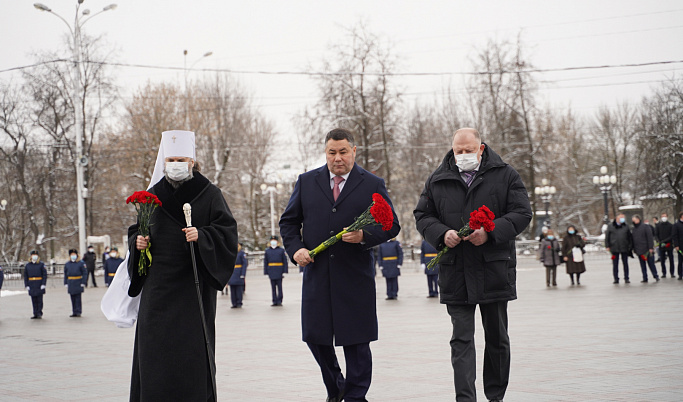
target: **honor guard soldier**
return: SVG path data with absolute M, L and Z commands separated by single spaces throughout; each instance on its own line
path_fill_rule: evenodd
M 430 269 L 427 268 L 427 264 L 439 254 L 436 249 L 423 239 L 421 247 L 421 267 L 427 276 L 429 298 L 438 297 L 438 281 L 439 267 L 437 263 Z
M 38 252 L 34 249 L 30 254 L 31 261 L 26 264 L 24 271 L 24 282 L 27 290 L 32 302 L 33 308 L 33 315 L 30 319 L 41 319 L 43 315 L 43 296 L 45 293 L 47 277 L 47 271 L 43 262 L 40 261 Z
M 393 300 L 397 299 L 398 287 L 398 276 L 400 276 L 400 270 L 403 260 L 403 252 L 400 243 L 394 238 L 379 245 L 378 252 L 378 262 L 383 275 L 386 279 L 387 291 L 387 300 Z
M 264 259 L 264 275 L 268 275 L 271 281 L 272 295 L 272 306 L 281 306 L 283 298 L 282 284 L 283 274 L 288 272 L 288 258 L 283 248 L 278 246 L 278 236 L 271 236 L 270 241 L 270 247 L 265 250 Z
M 94 251 L 94 247 L 92 245 L 88 245 L 87 251 L 84 255 L 82 259 L 86 266 L 88 274 L 92 281 L 93 287 L 97 287 L 95 276 L 96 261 L 97 257 Z M 86 287 L 88 286 L 88 282 L 86 279 Z
M 104 270 L 104 275 L 105 285 L 108 287 L 111 283 L 114 277 L 119 266 L 123 261 L 118 254 L 118 249 L 114 246 L 108 253 L 108 258 L 104 262 L 103 266 Z
M 241 308 L 242 306 L 243 294 L 248 263 L 246 256 L 241 243 L 238 243 L 238 251 L 233 272 L 228 282 L 230 287 L 230 291 L 232 306 L 231 308 Z
M 86 283 L 88 274 L 85 262 L 81 260 L 78 260 L 78 251 L 75 249 L 69 249 L 70 261 L 66 262 L 64 268 L 64 284 L 68 291 L 71 297 L 72 307 L 72 315 L 69 317 L 80 317 L 82 312 L 81 293 L 83 293 Z

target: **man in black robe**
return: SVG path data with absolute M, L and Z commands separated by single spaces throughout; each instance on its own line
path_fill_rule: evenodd
M 232 273 L 237 252 L 237 225 L 220 190 L 194 168 L 194 133 L 181 131 L 163 132 L 157 165 L 163 163 L 164 176 L 148 191 L 158 196 L 162 204 L 152 214 L 149 236 L 143 237 L 138 234 L 138 223 L 129 228 L 129 243 L 130 255 L 128 268 L 131 280 L 129 294 L 132 298 L 142 292 L 136 331 L 130 394 L 130 401 L 154 401 L 169 400 L 196 401 L 217 400 L 213 390 L 215 366 L 210 367 L 214 360 L 216 295 L 227 283 Z M 143 276 L 138 271 L 138 262 L 141 250 L 149 243 L 153 262 Z M 202 324 L 195 282 L 190 247 L 194 247 L 205 322 Z M 186 227 L 183 206 L 186 202 L 192 205 L 192 227 Z M 207 350 L 204 329 L 211 348 Z

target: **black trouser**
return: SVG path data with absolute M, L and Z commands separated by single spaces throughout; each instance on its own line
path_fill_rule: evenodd
M 272 298 L 272 302 L 274 305 L 278 305 L 282 304 L 283 297 L 282 282 L 282 278 L 278 279 L 271 279 Z
M 662 276 L 666 276 L 666 261 L 668 256 L 670 264 L 670 273 L 673 278 L 674 276 L 674 265 L 673 250 L 672 248 L 668 249 L 664 247 L 660 247 L 660 260 L 662 271 Z
M 88 277 L 92 278 L 92 281 L 93 287 L 97 287 L 97 286 L 95 278 L 95 270 L 93 269 L 87 269 Z M 87 286 L 87 279 L 86 281 L 86 288 Z
M 365 397 L 371 384 L 372 370 L 372 357 L 369 343 L 364 343 L 353 345 L 343 346 L 346 364 L 346 380 L 341 372 L 334 349 L 333 345 L 322 345 L 307 343 L 308 346 L 320 367 L 324 383 L 327 390 L 328 398 L 337 397 L 343 390 L 344 394 L 344 401 L 350 402 L 361 401 L 366 401 Z
M 429 292 L 429 296 L 438 296 L 438 275 L 427 275 L 428 286 Z
M 557 267 L 558 266 L 555 265 L 551 266 L 545 266 L 546 270 L 546 283 L 549 287 L 550 284 L 552 279 L 552 285 L 555 286 L 556 284 Z
M 394 277 L 392 278 L 385 278 L 386 280 L 387 292 L 387 297 L 390 298 L 397 298 L 398 288 L 398 277 Z
M 242 306 L 243 292 L 244 286 L 242 285 L 230 285 L 230 290 L 232 306 Z
M 679 279 L 683 279 L 683 252 L 679 251 L 678 254 L 678 277 Z
M 650 270 L 652 274 L 653 278 L 658 279 L 659 277 L 657 273 L 657 269 L 654 260 L 654 256 L 650 255 L 644 261 L 641 256 L 638 257 L 641 268 L 643 279 L 643 281 L 648 281 L 647 269 L 646 265 L 649 266 Z
M 625 281 L 629 281 L 629 268 L 628 263 L 629 253 L 612 253 L 613 269 L 613 273 L 614 281 L 617 282 L 619 281 L 618 271 L 619 259 L 620 255 L 623 265 L 624 277 Z
M 43 295 L 41 294 L 37 296 L 31 296 L 31 298 L 33 309 L 33 315 L 36 317 L 42 317 L 43 315 L 42 308 L 43 310 Z
M 508 333 L 507 301 L 479 304 L 485 336 L 485 342 L 483 376 L 484 393 L 489 400 L 503 399 L 508 385 L 510 369 L 510 345 Z M 476 355 L 474 335 L 474 316 L 476 305 L 446 305 L 453 325 L 453 334 L 450 342 L 451 348 L 451 360 L 454 372 L 454 382 L 456 394 L 456 400 L 461 402 L 476 401 L 475 381 L 476 377 Z
M 77 293 L 79 294 L 71 294 L 72 310 L 73 314 L 76 315 L 80 315 L 82 314 L 82 310 L 81 293 Z

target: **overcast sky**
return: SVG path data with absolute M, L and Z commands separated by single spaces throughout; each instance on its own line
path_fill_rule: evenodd
M 468 1 L 347 0 L 343 2 L 316 0 L 223 1 L 115 0 L 119 7 L 95 17 L 84 26 L 91 35 L 105 34 L 108 42 L 118 50 L 117 62 L 183 68 L 183 49 L 188 49 L 188 67 L 209 50 L 213 55 L 198 62 L 194 68 L 217 68 L 246 71 L 303 71 L 320 65 L 320 61 L 329 54 L 328 45 L 343 39 L 344 29 L 363 19 L 372 31 L 388 39 L 399 59 L 397 72 L 456 72 L 471 71 L 470 57 L 491 38 L 514 40 L 520 31 L 533 65 L 542 69 L 672 61 L 683 61 L 683 2 L 674 0 Z M 660 81 L 679 73 L 683 63 L 631 68 L 612 68 L 544 73 L 537 78 L 550 82 L 541 89 L 542 100 L 556 107 L 570 105 L 578 114 L 591 115 L 602 105 L 614 106 L 619 102 L 636 102 Z M 34 9 L 32 0 L 1 0 L 0 33 L 3 39 L 0 70 L 32 64 L 31 52 L 62 48 L 66 25 L 53 15 Z M 273 119 L 285 139 L 291 135 L 290 117 L 316 100 L 314 80 L 306 76 L 249 74 L 234 74 L 252 93 L 262 112 Z M 431 98 L 449 83 L 456 89 L 463 87 L 463 75 L 441 75 L 437 76 L 398 78 L 409 102 Z M 182 84 L 183 71 L 120 67 L 115 71 L 125 97 L 146 81 L 170 80 Z M 41 0 L 68 21 L 73 22 L 77 0 Z M 109 4 L 110 0 L 86 0 L 81 9 L 89 8 L 93 14 Z M 16 76 L 17 72 L 0 72 L 0 81 L 6 82 Z M 190 77 L 197 78 L 204 72 L 192 71 Z

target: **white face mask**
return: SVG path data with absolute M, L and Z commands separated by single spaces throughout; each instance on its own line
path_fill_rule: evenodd
M 276 248 L 278 244 L 277 241 L 273 240 L 271 242 L 270 240 L 270 245 L 272 248 Z
M 663 222 L 667 222 L 668 218 L 664 216 L 662 218 L 661 216 L 661 221 Z
M 90 253 L 94 252 L 94 249 L 90 248 L 92 249 L 88 249 L 88 252 L 92 252 Z
M 75 262 L 77 259 L 77 255 L 71 255 L 70 257 L 71 261 Z
M 477 153 L 470 153 L 466 154 L 460 154 L 455 156 L 456 160 L 456 164 L 458 168 L 462 171 L 467 172 L 471 171 L 477 167 L 479 163 Z
M 32 257 L 31 255 L 31 261 L 35 263 L 36 262 L 38 261 L 38 257 L 37 255 L 33 255 Z
M 176 181 L 181 181 L 185 179 L 190 176 L 189 166 L 188 162 L 165 162 L 165 172 L 169 179 Z
M 111 258 L 116 258 L 117 254 L 116 252 L 110 252 L 109 254 Z

